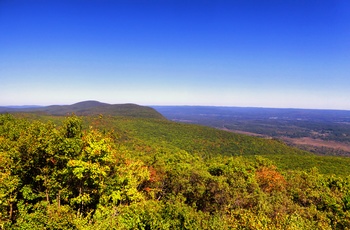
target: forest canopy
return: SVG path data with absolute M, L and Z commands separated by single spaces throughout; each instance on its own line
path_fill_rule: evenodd
M 194 125 L 192 130 L 183 131 L 186 126 L 174 124 L 180 137 L 172 136 L 171 140 L 154 133 L 140 133 L 140 129 L 124 128 L 135 124 L 144 129 L 151 124 L 158 127 L 166 127 L 167 123 L 159 120 L 135 119 L 131 121 L 126 118 L 113 118 L 104 116 L 82 117 L 72 115 L 65 118 L 39 119 L 3 114 L 0 119 L 0 228 L 5 229 L 343 229 L 350 228 L 350 180 L 349 176 L 321 173 L 316 167 L 305 170 L 280 167 L 266 155 L 259 156 L 259 147 L 256 153 L 248 157 L 234 150 L 227 148 L 233 145 L 228 144 L 216 154 L 210 154 L 210 148 L 214 152 L 218 150 L 217 144 L 229 139 L 221 138 L 220 142 L 210 139 L 210 134 L 205 138 L 209 143 L 200 143 L 205 153 L 201 152 L 192 136 L 199 127 Z M 267 151 L 269 144 L 272 152 L 276 142 L 261 139 L 266 145 L 259 145 L 263 151 Z M 240 135 L 242 145 L 249 143 L 261 143 L 256 139 L 246 140 Z M 238 154 L 221 154 L 225 148 Z M 288 147 L 280 147 L 281 151 L 295 151 Z M 188 143 L 183 142 L 187 137 Z

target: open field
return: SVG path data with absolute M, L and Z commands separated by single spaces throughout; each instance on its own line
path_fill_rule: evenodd
M 287 144 L 293 146 L 310 151 L 316 153 L 328 153 L 328 155 L 339 155 L 350 156 L 350 144 L 340 142 L 323 140 L 321 139 L 316 139 L 309 137 L 296 138 L 284 137 L 282 137 L 278 138 Z M 223 128 L 220 130 L 222 130 L 239 134 L 242 134 L 252 136 L 265 138 L 269 139 L 272 138 L 265 135 L 250 132 L 237 130 L 232 130 Z
M 290 142 L 297 145 L 302 145 L 318 147 L 323 147 L 337 149 L 345 151 L 350 152 L 350 145 L 348 144 L 343 143 L 334 141 L 327 141 L 320 139 L 314 139 L 309 137 L 297 138 L 291 138 L 285 137 L 281 139 L 284 140 L 288 143 Z
M 261 134 L 244 131 L 238 130 L 233 130 L 225 128 L 221 128 L 221 130 L 222 130 L 235 133 L 240 134 L 248 135 L 250 136 L 263 137 L 267 137 Z

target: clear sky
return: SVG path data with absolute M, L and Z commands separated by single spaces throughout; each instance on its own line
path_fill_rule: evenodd
M 350 110 L 350 0 L 242 0 L 238 1 L 174 0 L 131 0 L 127 1 L 85 0 L 0 0 L 0 105 L 34 105 L 70 104 L 85 100 L 97 100 L 108 103 L 135 103 L 143 105 L 203 105 L 346 109 Z

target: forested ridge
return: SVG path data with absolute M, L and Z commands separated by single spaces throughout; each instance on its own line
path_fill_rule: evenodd
M 1 114 L 0 122 L 0 228 L 5 229 L 346 229 L 350 228 L 350 158 L 317 156 L 288 146 L 278 141 L 240 135 L 200 126 L 175 123 L 159 118 L 140 118 L 119 116 L 101 115 L 79 117 L 75 115 L 64 117 L 39 114 Z
M 112 104 L 104 103 L 97 101 L 84 101 L 69 105 L 56 105 L 46 106 L 24 107 L 0 107 L 0 113 L 10 112 L 13 113 L 17 112 L 18 113 L 24 112 L 29 113 L 44 114 L 56 116 L 64 116 L 73 113 L 82 116 L 93 115 L 106 114 L 116 116 L 136 117 L 141 118 L 156 118 L 160 119 L 164 118 L 161 114 L 154 109 L 150 107 L 133 104 Z

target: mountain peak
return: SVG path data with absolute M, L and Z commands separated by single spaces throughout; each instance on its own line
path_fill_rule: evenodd
M 104 106 L 109 105 L 111 104 L 103 103 L 98 101 L 92 100 L 88 100 L 86 101 L 82 101 L 71 105 L 73 108 L 73 106 L 76 107 L 76 106 L 81 107 L 89 107 Z

